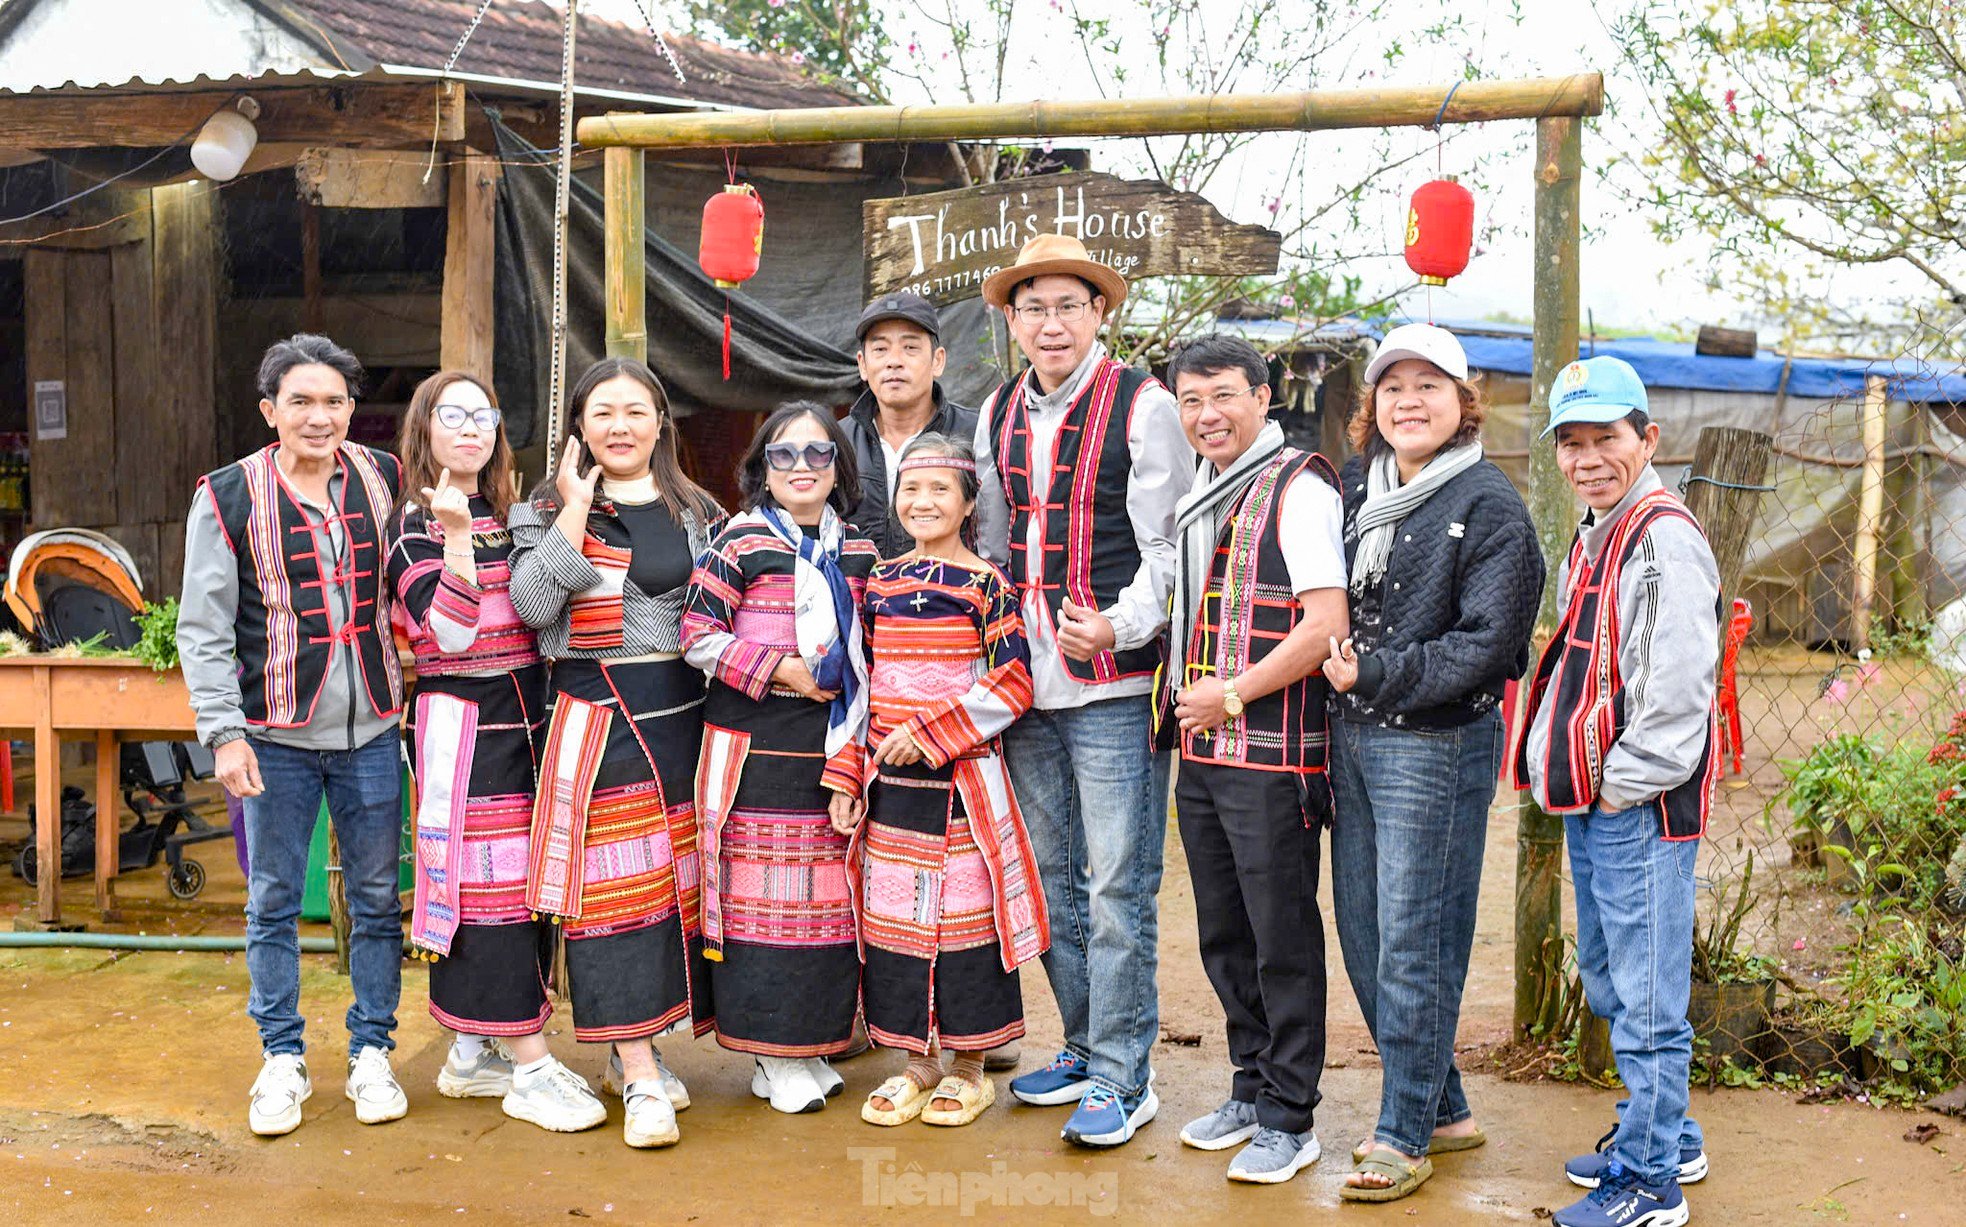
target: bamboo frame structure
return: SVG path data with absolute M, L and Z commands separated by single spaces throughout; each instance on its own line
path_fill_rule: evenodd
M 579 120 L 578 141 L 585 147 L 694 148 L 880 141 L 907 142 L 1177 135 L 1247 131 L 1378 128 L 1598 115 L 1603 111 L 1602 74 L 1582 73 L 1560 78 L 1462 82 L 1453 85 L 1245 94 L 920 106 L 839 107 L 715 113 L 606 115 Z
M 1532 418 L 1546 409 L 1555 374 L 1580 353 L 1581 120 L 1603 113 L 1603 76 L 1589 71 L 1565 77 L 1285 93 L 905 107 L 839 107 L 748 112 L 610 115 L 581 119 L 576 128 L 581 145 L 608 149 L 605 239 L 609 256 L 608 351 L 635 353 L 646 344 L 642 301 L 629 290 L 630 271 L 615 264 L 642 250 L 645 222 L 640 176 L 629 174 L 619 151 L 862 142 L 945 142 L 1175 135 L 1276 130 L 1312 131 L 1532 120 L 1536 122 L 1534 304 Z M 1523 798 L 1519 824 L 1515 975 L 1516 1023 L 1525 1030 L 1546 1019 L 1557 1000 L 1562 961 L 1560 901 L 1563 823 Z M 1531 504 L 1550 569 L 1542 622 L 1551 623 L 1556 566 L 1574 525 L 1574 502 L 1549 449 L 1531 443 Z

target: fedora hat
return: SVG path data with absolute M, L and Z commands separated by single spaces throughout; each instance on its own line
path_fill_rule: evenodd
M 1063 275 L 1077 277 L 1090 283 L 1107 299 L 1107 314 L 1114 312 L 1128 295 L 1127 281 L 1110 267 L 1091 259 L 1083 243 L 1077 238 L 1060 234 L 1040 234 L 1025 243 L 1015 262 L 990 275 L 982 285 L 982 297 L 992 306 L 1007 307 L 1014 286 L 1031 279 L 1049 275 Z

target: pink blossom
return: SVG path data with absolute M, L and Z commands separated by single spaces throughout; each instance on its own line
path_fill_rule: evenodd
M 793 63 L 802 65 L 806 59 L 805 55 L 799 51 L 793 51 L 790 57 Z
M 1292 309 L 1297 305 L 1294 296 L 1286 292 L 1278 298 L 1279 306 L 1284 309 Z
M 1729 89 L 1725 92 L 1724 99 L 1724 104 L 1727 111 L 1730 115 L 1737 114 L 1736 97 L 1737 91 L 1733 89 Z
M 1802 938 L 1797 938 L 1792 945 L 1792 950 L 1799 951 L 1806 949 L 1806 939 Z
M 1874 662 L 1869 662 L 1860 667 L 1858 671 L 1858 680 L 1859 686 L 1868 686 L 1877 676 L 1881 669 L 1881 664 Z
M 1845 680 L 1838 678 L 1827 687 L 1822 696 L 1825 701 L 1835 705 L 1843 705 L 1849 697 L 1851 687 Z

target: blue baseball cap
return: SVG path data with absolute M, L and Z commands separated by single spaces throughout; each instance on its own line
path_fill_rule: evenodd
M 1561 425 L 1569 423 L 1607 423 L 1623 419 L 1635 410 L 1649 413 L 1647 393 L 1643 384 L 1633 367 L 1622 359 L 1610 356 L 1599 356 L 1570 363 L 1559 371 L 1551 390 L 1549 423 L 1541 435 L 1546 438 Z

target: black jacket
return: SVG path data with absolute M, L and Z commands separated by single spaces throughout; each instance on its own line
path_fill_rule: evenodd
M 862 392 L 841 424 L 855 452 L 860 479 L 860 498 L 846 517 L 877 546 L 881 559 L 890 558 L 911 550 L 913 541 L 893 513 L 889 503 L 885 456 L 877 426 L 878 403 L 870 389 Z M 924 430 L 972 442 L 978 418 L 977 411 L 946 400 L 939 380 L 932 386 L 936 410 Z
M 1540 603 L 1545 567 L 1534 527 L 1522 498 L 1499 468 L 1485 460 L 1454 477 L 1397 526 L 1386 574 L 1378 590 L 1377 642 L 1360 655 L 1359 679 L 1351 692 L 1334 698 L 1336 712 L 1347 719 L 1406 727 L 1445 728 L 1466 723 L 1498 704 L 1507 681 L 1521 677 L 1529 664 L 1529 644 Z M 1366 498 L 1366 467 L 1356 456 L 1347 462 L 1341 474 L 1347 564 L 1355 559 L 1358 543 L 1357 515 Z M 1356 634 L 1362 598 L 1354 592 L 1352 606 Z

